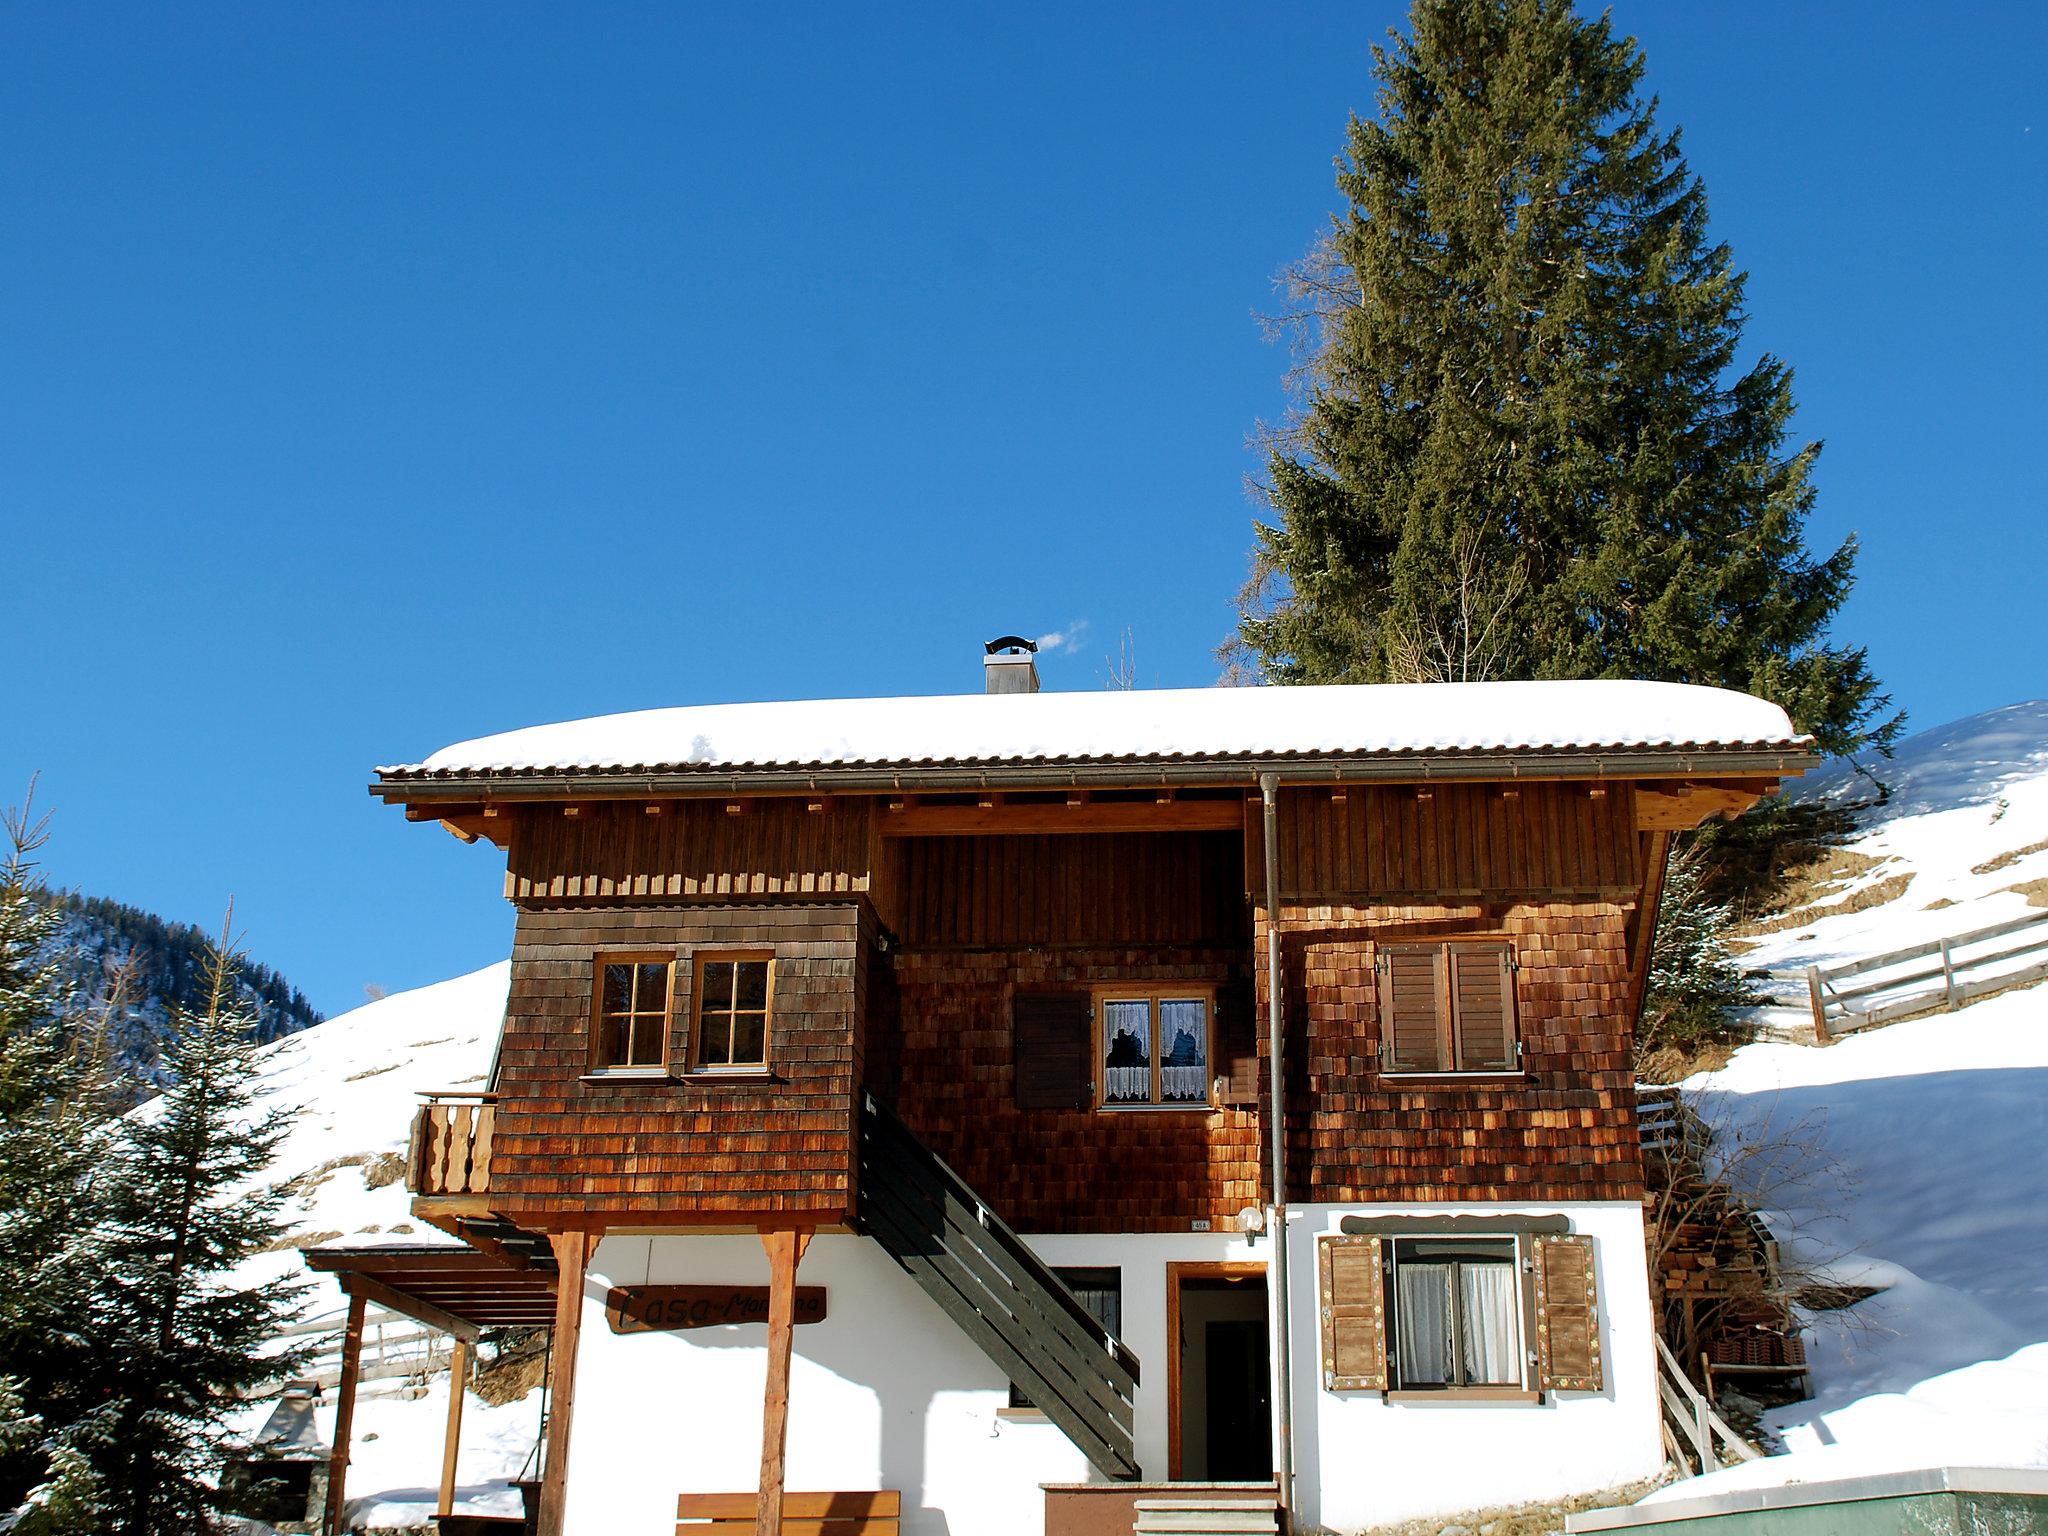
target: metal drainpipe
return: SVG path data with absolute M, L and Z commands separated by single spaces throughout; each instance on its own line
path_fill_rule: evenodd
M 1288 1260 L 1280 954 L 1278 922 L 1277 775 L 1266 773 L 1259 776 L 1263 815 L 1264 878 L 1267 921 L 1266 949 L 1271 1107 L 1269 1130 L 1272 1198 L 1269 1230 L 1273 1244 L 1273 1299 L 1278 1345 L 1275 1362 L 1278 1439 L 1275 1473 L 1277 1500 L 1291 1529 L 1293 1505 L 1293 1442 L 1291 1384 L 1292 1344 Z

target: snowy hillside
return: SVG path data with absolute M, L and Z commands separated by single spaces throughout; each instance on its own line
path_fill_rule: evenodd
M 1820 1049 L 1812 1045 L 1802 987 L 1778 984 L 1787 1006 L 1769 1012 L 1785 1042 L 1747 1046 L 1724 1070 L 1693 1079 L 1705 1115 L 1731 1138 L 1766 1139 L 1797 1127 L 1847 1178 L 1808 1175 L 1764 1194 L 1775 1228 L 1837 1284 L 1882 1288 L 1851 1309 L 1810 1319 L 1815 1398 L 1774 1412 L 1769 1420 L 1793 1455 L 1716 1474 L 1715 1483 L 1733 1486 L 1943 1464 L 2048 1466 L 2048 987 L 2008 992 L 1956 1011 L 1874 1029 Z M 1835 889 L 1818 891 L 1795 920 L 1759 937 L 1743 962 L 1789 974 L 2023 917 L 2048 889 L 2048 702 L 1993 711 L 1911 738 L 1883 775 L 1895 786 L 1891 803 L 1872 812 Z M 1854 793 L 1839 771 L 1807 792 Z M 1707 1491 L 1696 1481 L 1670 1490 L 1678 1498 Z
M 482 1087 L 498 1036 L 509 982 L 508 962 L 460 978 L 382 999 L 280 1041 L 262 1052 L 259 1082 L 263 1102 L 295 1108 L 298 1115 L 274 1169 L 274 1181 L 285 1188 L 292 1246 L 251 1260 L 243 1272 L 253 1278 L 284 1274 L 308 1278 L 298 1252 L 303 1247 L 349 1244 L 455 1242 L 434 1228 L 412 1221 L 403 1164 L 413 1114 L 421 1090 Z M 420 1524 L 434 1506 L 448 1390 L 445 1368 L 420 1397 L 368 1393 L 358 1403 L 349 1484 L 351 1518 L 382 1527 Z M 492 1407 L 472 1398 L 467 1405 L 458 1480 L 465 1507 L 481 1512 L 517 1510 L 519 1499 L 504 1486 L 532 1449 L 538 1426 L 538 1403 L 531 1399 Z M 332 1277 L 317 1276 L 306 1297 L 305 1315 L 337 1329 L 347 1301 Z M 331 1441 L 334 1405 L 331 1391 L 319 1414 L 320 1434 Z M 268 1416 L 268 1405 L 258 1405 L 244 1427 L 252 1430 Z

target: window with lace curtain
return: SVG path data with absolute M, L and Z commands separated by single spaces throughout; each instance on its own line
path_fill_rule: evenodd
M 1399 1239 L 1393 1243 L 1391 1337 L 1396 1390 L 1417 1391 L 1522 1386 L 1524 1377 L 1519 1271 L 1514 1240 Z
M 1214 1000 L 1206 991 L 1182 988 L 1162 988 L 1144 991 L 1119 989 L 1098 993 L 1095 1000 L 1098 1086 L 1097 1103 L 1105 1109 L 1156 1107 L 1209 1109 L 1212 1103 L 1210 1027 Z

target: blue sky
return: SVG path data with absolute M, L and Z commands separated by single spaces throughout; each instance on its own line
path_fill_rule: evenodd
M 497 860 L 371 802 L 370 767 L 516 724 L 678 702 L 976 689 L 980 640 L 1003 631 L 1080 635 L 1043 663 L 1050 688 L 1099 688 L 1126 626 L 1145 686 L 1210 682 L 1249 548 L 1248 434 L 1283 409 L 1283 358 L 1252 318 L 1335 205 L 1331 166 L 1348 112 L 1372 110 L 1367 51 L 1401 7 L 3 6 L 0 17 L 0 509 L 13 659 L 0 737 L 0 803 L 40 770 L 55 879 L 195 922 L 214 922 L 232 892 L 251 947 L 330 1011 L 501 958 L 511 929 Z M 1795 364 L 1803 435 L 1825 439 L 1812 543 L 1862 536 L 1858 591 L 1839 623 L 1922 726 L 2046 692 L 2039 658 L 2048 340 L 2048 7 L 1616 3 L 1750 283 L 1749 345 Z

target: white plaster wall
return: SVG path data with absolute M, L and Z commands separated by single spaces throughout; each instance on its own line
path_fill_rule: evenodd
M 900 1489 L 906 1536 L 1042 1536 L 1044 1483 L 1100 1480 L 1064 1434 L 1045 1421 L 1000 1417 L 1009 1382 L 876 1243 L 864 1237 L 825 1233 L 814 1239 L 799 1268 L 798 1283 L 827 1287 L 827 1319 L 795 1328 L 785 1485 L 793 1490 Z M 677 1493 L 745 1491 L 758 1483 L 766 1367 L 764 1326 L 756 1325 L 624 1336 L 611 1333 L 602 1309 L 609 1286 L 672 1283 L 767 1284 L 766 1254 L 756 1236 L 612 1237 L 594 1254 L 586 1289 L 569 1465 L 568 1536 L 672 1531 Z M 1243 1238 L 1192 1233 L 1180 1236 L 1047 1237 L 1032 1242 L 1049 1264 L 1122 1265 L 1128 1342 L 1144 1364 L 1136 1428 L 1146 1475 L 1165 1477 L 1165 1262 L 1246 1256 Z
M 1303 1519 L 1344 1531 L 1413 1515 L 1563 1495 L 1648 1475 L 1660 1465 L 1650 1315 L 1640 1211 L 1634 1204 L 1461 1205 L 1295 1207 L 1290 1224 L 1297 1500 Z M 1101 1480 L 1062 1433 L 1047 1422 L 1003 1417 L 1008 1381 L 872 1239 L 827 1233 L 814 1239 L 799 1268 L 798 1283 L 828 1288 L 826 1321 L 795 1329 L 786 1484 L 791 1490 L 900 1489 L 908 1536 L 1042 1536 L 1044 1484 Z M 1557 1394 L 1543 1404 L 1386 1404 L 1376 1395 L 1321 1391 L 1314 1238 L 1348 1215 L 1565 1214 L 1595 1241 L 1607 1386 L 1601 1394 Z M 672 1532 L 676 1493 L 750 1490 L 758 1482 L 766 1329 L 757 1325 L 627 1336 L 610 1333 L 602 1303 L 610 1285 L 697 1283 L 766 1285 L 769 1265 L 758 1237 L 607 1237 L 594 1256 L 586 1289 L 570 1459 L 567 1536 Z M 1031 1245 L 1049 1265 L 1121 1267 L 1125 1342 L 1142 1362 L 1135 1437 L 1144 1476 L 1163 1481 L 1168 1467 L 1166 1267 L 1169 1262 L 1271 1261 L 1271 1244 L 1226 1233 L 1030 1236 Z
M 1635 1202 L 1515 1205 L 1470 1202 L 1453 1205 L 1300 1206 L 1291 1211 L 1289 1255 L 1293 1316 L 1297 1505 L 1306 1522 L 1345 1532 L 1410 1517 L 1565 1496 L 1652 1475 L 1663 1463 L 1654 1380 L 1653 1331 L 1641 1210 Z M 1600 1393 L 1552 1393 L 1541 1403 L 1389 1403 L 1373 1392 L 1330 1393 L 1321 1386 L 1315 1238 L 1339 1230 L 1342 1216 L 1559 1214 L 1569 1217 L 1573 1231 L 1594 1236 L 1605 1388 Z

